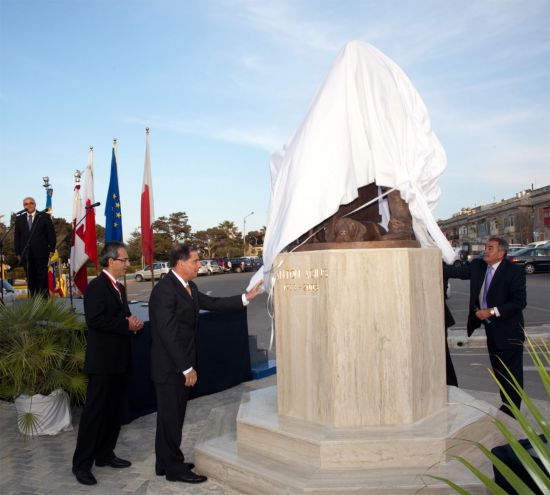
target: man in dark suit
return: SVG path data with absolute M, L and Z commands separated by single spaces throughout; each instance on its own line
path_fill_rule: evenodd
M 36 211 L 36 204 L 34 198 L 28 197 L 23 200 L 23 206 L 28 212 L 16 217 L 14 234 L 15 252 L 18 260 L 24 267 L 26 273 L 29 292 L 31 296 L 39 294 L 48 295 L 48 266 L 49 258 L 55 253 L 56 241 L 55 230 L 49 214 Z
M 171 250 L 169 259 L 172 269 L 153 289 L 149 303 L 152 337 L 151 364 L 151 376 L 155 385 L 157 401 L 157 423 L 155 444 L 156 462 L 155 470 L 157 475 L 165 475 L 167 480 L 194 483 L 206 481 L 206 477 L 195 474 L 190 470 L 195 466 L 184 462 L 184 456 L 180 448 L 185 411 L 190 389 L 197 382 L 196 361 L 196 346 L 199 309 L 218 311 L 228 311 L 241 309 L 262 292 L 260 288 L 261 282 L 245 294 L 229 297 L 211 297 L 199 292 L 197 287 L 191 280 L 196 277 L 201 264 L 196 248 L 183 245 L 178 245 Z
M 128 255 L 124 243 L 114 241 L 106 244 L 100 255 L 100 261 L 103 272 L 88 285 L 84 298 L 84 307 L 88 333 L 85 365 L 84 370 L 88 375 L 87 399 L 81 417 L 72 470 L 79 482 L 86 485 L 92 485 L 98 483 L 91 472 L 92 465 L 119 468 L 129 467 L 131 463 L 116 456 L 114 452 L 121 425 L 120 414 L 127 387 L 127 377 L 130 365 L 130 340 L 132 333 L 142 329 L 144 323 L 130 313 L 126 298 L 125 287 L 116 281 L 125 273 L 129 263 Z
M 516 406 L 520 407 L 521 399 L 508 382 L 510 378 L 505 366 L 509 369 L 520 385 L 523 386 L 523 344 L 525 340 L 523 310 L 526 306 L 526 285 L 525 272 L 521 266 L 515 265 L 506 259 L 508 243 L 501 238 L 493 237 L 486 244 L 483 259 L 475 259 L 469 264 L 458 267 L 444 266 L 444 274 L 446 278 L 470 279 L 470 298 L 467 331 L 469 337 L 483 322 L 486 332 L 488 350 L 493 371 Z M 511 415 L 505 395 L 501 392 L 502 403 L 501 410 Z

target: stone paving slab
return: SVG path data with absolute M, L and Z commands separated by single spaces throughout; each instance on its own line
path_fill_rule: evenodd
M 135 494 L 140 495 L 234 495 L 235 492 L 213 481 L 197 485 L 167 482 L 163 477 L 157 477 L 154 472 L 154 437 L 156 421 L 156 413 L 139 418 L 122 428 L 116 452 L 119 456 L 131 460 L 133 464 L 129 469 L 116 470 L 108 467 L 93 468 L 93 472 L 98 480 L 98 485 L 91 487 L 78 484 L 71 472 L 71 462 L 76 440 L 79 411 L 74 412 L 73 420 L 74 430 L 50 437 L 24 438 L 17 430 L 14 404 L 0 401 L 0 429 L 2 437 L 0 443 L 0 494 L 5 495 L 78 495 L 82 494 L 105 495 Z M 245 383 L 220 393 L 195 399 L 189 402 L 183 433 L 182 447 L 187 461 L 193 461 L 193 449 L 212 409 L 216 407 L 240 403 L 242 394 L 251 390 L 276 384 L 276 377 L 272 376 L 264 379 Z M 498 394 L 473 391 L 467 391 L 476 397 L 498 406 L 500 402 Z M 546 417 L 550 417 L 550 402 L 535 401 L 541 408 Z
M 14 404 L 0 401 L 0 429 L 2 436 L 0 443 L 0 494 L 5 495 L 78 495 L 82 494 L 113 495 L 127 494 L 150 495 L 192 494 L 197 495 L 229 495 L 233 492 L 212 481 L 197 485 L 167 482 L 164 477 L 156 476 L 154 470 L 154 439 L 156 420 L 155 413 L 137 419 L 130 424 L 122 427 L 116 451 L 120 457 L 131 460 L 133 464 L 130 468 L 118 470 L 107 467 L 94 467 L 93 472 L 98 481 L 98 486 L 88 487 L 77 483 L 71 471 L 71 462 L 76 440 L 80 410 L 73 411 L 73 430 L 49 437 L 24 438 L 17 430 Z M 242 392 L 276 383 L 274 376 L 263 380 L 248 382 L 220 393 L 195 399 L 189 402 L 183 433 L 182 448 L 187 460 L 193 461 L 193 447 L 206 422 L 211 409 L 218 406 L 240 403 Z

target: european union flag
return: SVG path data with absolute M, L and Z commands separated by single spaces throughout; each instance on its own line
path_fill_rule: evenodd
M 116 149 L 116 144 L 114 144 L 112 153 L 111 170 L 109 186 L 106 203 L 105 212 L 106 219 L 105 236 L 105 242 L 114 241 L 123 241 L 121 203 L 120 199 L 117 168 Z

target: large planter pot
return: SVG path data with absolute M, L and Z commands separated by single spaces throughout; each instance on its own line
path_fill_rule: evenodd
M 15 405 L 17 413 L 18 426 L 21 433 L 28 435 L 55 435 L 63 431 L 70 431 L 73 429 L 69 398 L 66 392 L 61 389 L 57 389 L 47 396 L 37 394 L 32 396 L 20 395 L 15 400 Z M 29 413 L 36 418 L 31 428 L 24 428 L 23 417 Z

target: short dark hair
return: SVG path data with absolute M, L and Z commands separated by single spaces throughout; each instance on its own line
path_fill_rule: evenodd
M 192 252 L 197 252 L 198 248 L 197 247 L 184 244 L 176 244 L 171 250 L 169 254 L 169 263 L 172 268 L 176 266 L 176 265 L 179 260 L 187 261 L 190 257 Z
M 116 241 L 111 241 L 106 243 L 102 250 L 100 254 L 99 261 L 101 266 L 105 268 L 109 266 L 108 259 L 116 259 L 118 256 L 118 249 L 122 248 L 126 249 L 126 245 L 122 242 Z
M 504 252 L 506 256 L 509 246 L 508 242 L 504 239 L 499 237 L 492 237 L 490 238 L 489 238 L 488 242 L 497 242 L 498 244 L 498 249 L 502 251 L 504 251 Z

